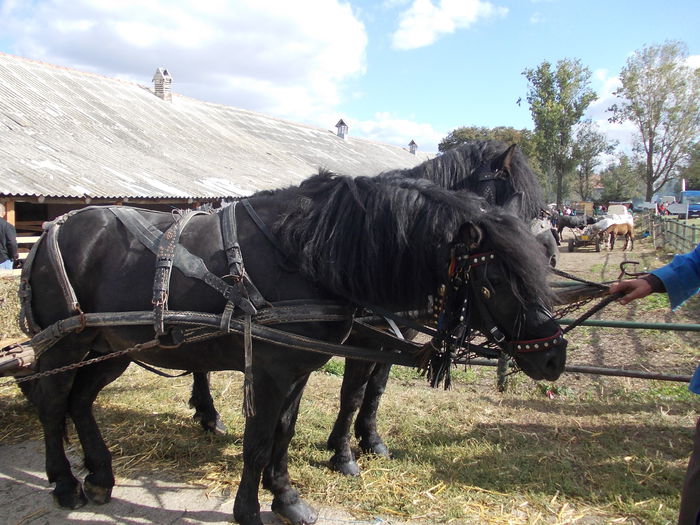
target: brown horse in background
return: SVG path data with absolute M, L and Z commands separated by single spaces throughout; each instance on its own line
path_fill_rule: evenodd
M 631 252 L 633 248 L 634 236 L 634 228 L 633 224 L 625 222 L 627 223 L 615 224 L 608 227 L 602 234 L 604 240 L 609 237 L 609 251 L 613 250 L 616 238 L 619 235 L 624 235 L 626 240 L 623 251 L 626 251 L 629 246 Z

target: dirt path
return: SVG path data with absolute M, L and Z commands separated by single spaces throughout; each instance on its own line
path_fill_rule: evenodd
M 0 446 L 0 504 L 2 511 L 0 522 L 5 525 L 68 525 L 77 523 L 92 524 L 135 524 L 174 525 L 195 524 L 222 525 L 232 523 L 233 499 L 211 494 L 201 486 L 172 481 L 151 471 L 148 476 L 135 478 L 118 478 L 113 493 L 112 501 L 107 505 L 99 506 L 91 504 L 76 510 L 68 511 L 54 506 L 44 470 L 44 445 L 36 441 L 28 441 L 17 445 Z M 317 525 L 340 525 L 344 524 L 363 525 L 398 525 L 402 523 L 386 517 L 378 517 L 370 521 L 357 520 L 347 513 L 335 509 L 321 508 Z M 270 501 L 262 500 L 262 520 L 265 525 L 284 525 L 270 510 Z M 84 475 L 75 451 L 71 449 L 73 470 L 79 478 Z

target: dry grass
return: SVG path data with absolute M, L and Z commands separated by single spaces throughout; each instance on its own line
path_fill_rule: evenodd
M 688 393 L 685 384 L 565 374 L 554 387 L 516 375 L 505 394 L 497 394 L 492 368 L 476 368 L 456 374 L 453 391 L 430 390 L 412 371 L 396 367 L 380 410 L 380 431 L 395 456 L 393 460 L 361 457 L 362 477 L 349 479 L 328 471 L 325 442 L 337 410 L 341 377 L 321 372 L 313 374 L 303 399 L 296 434 L 290 449 L 290 473 L 304 497 L 321 506 L 342 508 L 362 519 L 378 514 L 426 523 L 552 524 L 557 523 L 674 523 L 680 486 L 691 445 L 692 429 L 700 407 L 697 398 Z M 114 455 L 114 470 L 118 477 L 159 472 L 190 482 L 204 483 L 212 493 L 235 492 L 242 466 L 241 374 L 231 372 L 213 374 L 213 394 L 230 432 L 225 437 L 205 436 L 189 416 L 189 378 L 163 379 L 133 366 L 121 379 L 106 388 L 96 404 L 96 415 Z M 650 368 L 689 374 L 698 360 L 698 336 L 693 334 L 577 329 L 571 336 L 571 362 Z M 41 437 L 35 415 L 13 383 L 0 382 L 0 444 Z M 661 300 L 649 298 L 633 310 L 615 305 L 604 316 L 669 321 L 668 308 Z M 671 317 L 678 322 L 695 322 L 700 306 L 697 300 Z M 592 268 L 590 275 L 599 280 L 601 268 Z M 552 399 L 544 394 L 547 390 L 558 392 Z

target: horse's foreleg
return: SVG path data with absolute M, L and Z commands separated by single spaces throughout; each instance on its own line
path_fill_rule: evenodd
M 243 444 L 243 470 L 233 509 L 234 520 L 242 525 L 262 525 L 258 495 L 259 486 L 263 469 L 270 463 L 276 430 L 293 380 L 286 381 L 278 376 L 272 376 L 263 368 L 254 368 L 254 399 L 255 415 L 246 419 Z
M 189 402 L 189 406 L 195 409 L 194 419 L 200 423 L 204 430 L 215 434 L 224 435 L 227 430 L 214 406 L 213 399 L 210 392 L 209 374 L 202 372 L 193 372 L 193 378 L 192 393 Z
M 294 525 L 307 525 L 317 522 L 317 512 L 303 500 L 299 496 L 298 492 L 291 486 L 288 471 L 288 448 L 294 433 L 302 393 L 308 379 L 308 374 L 298 380 L 291 389 L 282 411 L 275 433 L 270 462 L 263 471 L 263 487 L 271 491 L 273 495 L 272 510 L 286 523 Z
M 102 389 L 121 375 L 129 365 L 130 360 L 126 357 L 121 357 L 94 364 L 87 368 L 79 369 L 71 391 L 69 403 L 69 411 L 79 437 L 85 456 L 85 466 L 89 472 L 84 481 L 83 487 L 85 495 L 92 503 L 103 504 L 109 502 L 111 498 L 111 493 L 115 482 L 112 467 L 112 457 L 103 439 L 93 413 L 92 406 L 97 396 Z
M 350 445 L 350 433 L 353 417 L 362 404 L 366 388 L 375 364 L 369 361 L 346 359 L 343 380 L 340 395 L 340 407 L 336 421 L 327 442 L 327 448 L 335 452 L 330 461 L 331 468 L 345 475 L 358 476 L 360 471 Z
M 390 458 L 391 454 L 379 435 L 377 429 L 377 414 L 381 398 L 386 388 L 391 368 L 391 364 L 376 364 L 372 372 L 365 393 L 362 405 L 355 422 L 355 434 L 358 439 L 361 450 L 366 453 L 373 453 L 383 457 Z

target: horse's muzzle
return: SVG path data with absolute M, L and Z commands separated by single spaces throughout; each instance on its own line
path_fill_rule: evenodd
M 515 360 L 519 367 L 531 378 L 535 380 L 546 380 L 553 381 L 559 378 L 564 371 L 566 360 L 566 350 L 568 343 L 563 337 L 560 337 L 557 345 L 547 350 L 523 354 L 515 354 Z

